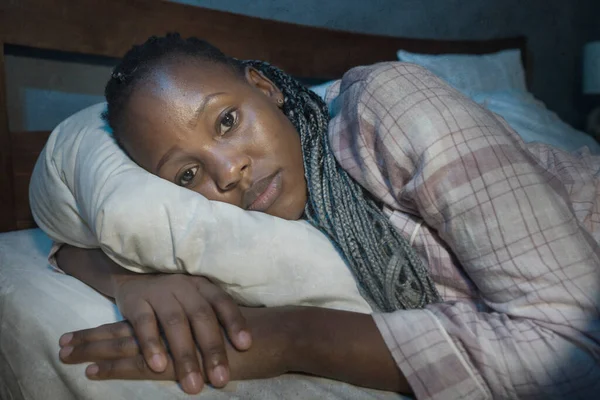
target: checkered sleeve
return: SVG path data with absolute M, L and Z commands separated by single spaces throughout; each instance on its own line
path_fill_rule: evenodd
M 391 209 L 418 216 L 448 245 L 460 266 L 475 286 L 483 307 L 477 307 L 466 301 L 442 302 L 420 310 L 405 310 L 373 316 L 394 358 L 419 399 L 481 399 L 594 398 L 600 388 L 600 253 L 598 245 L 576 218 L 563 182 L 541 166 L 507 125 L 492 113 L 472 102 L 423 68 L 405 63 L 383 63 L 349 70 L 332 94 L 330 136 L 335 155 L 342 166 L 369 191 Z

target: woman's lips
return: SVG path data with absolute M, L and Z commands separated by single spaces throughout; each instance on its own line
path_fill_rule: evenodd
M 247 210 L 256 211 L 264 212 L 275 202 L 280 195 L 282 190 L 282 176 L 281 171 L 277 171 L 276 173 L 256 181 L 244 196 L 244 204 L 247 204 Z

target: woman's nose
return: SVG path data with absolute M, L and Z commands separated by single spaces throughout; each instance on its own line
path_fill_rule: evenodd
M 215 182 L 218 188 L 223 191 L 229 191 L 236 187 L 245 176 L 250 163 L 249 158 L 243 154 L 235 154 L 230 152 L 215 155 L 215 172 L 214 176 Z

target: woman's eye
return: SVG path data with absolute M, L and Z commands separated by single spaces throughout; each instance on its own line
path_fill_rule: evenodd
M 220 134 L 222 135 L 226 134 L 229 130 L 235 126 L 238 117 L 237 110 L 233 110 L 225 113 L 222 117 L 220 123 Z
M 177 184 L 184 187 L 189 185 L 192 182 L 198 171 L 198 167 L 194 167 L 189 169 L 183 172 L 183 173 L 179 178 Z

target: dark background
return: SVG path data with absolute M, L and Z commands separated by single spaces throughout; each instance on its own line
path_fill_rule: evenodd
M 482 39 L 520 35 L 528 37 L 533 71 L 532 92 L 565 120 L 578 128 L 582 127 L 589 108 L 581 94 L 582 49 L 586 42 L 600 39 L 600 0 L 353 0 L 178 0 L 184 3 L 271 19 L 330 28 L 385 35 L 443 39 Z M 12 131 L 31 130 L 48 130 L 75 111 L 103 100 L 102 91 L 111 69 L 105 64 L 37 57 L 31 57 L 22 53 L 9 51 L 7 58 L 7 75 L 10 125 Z

